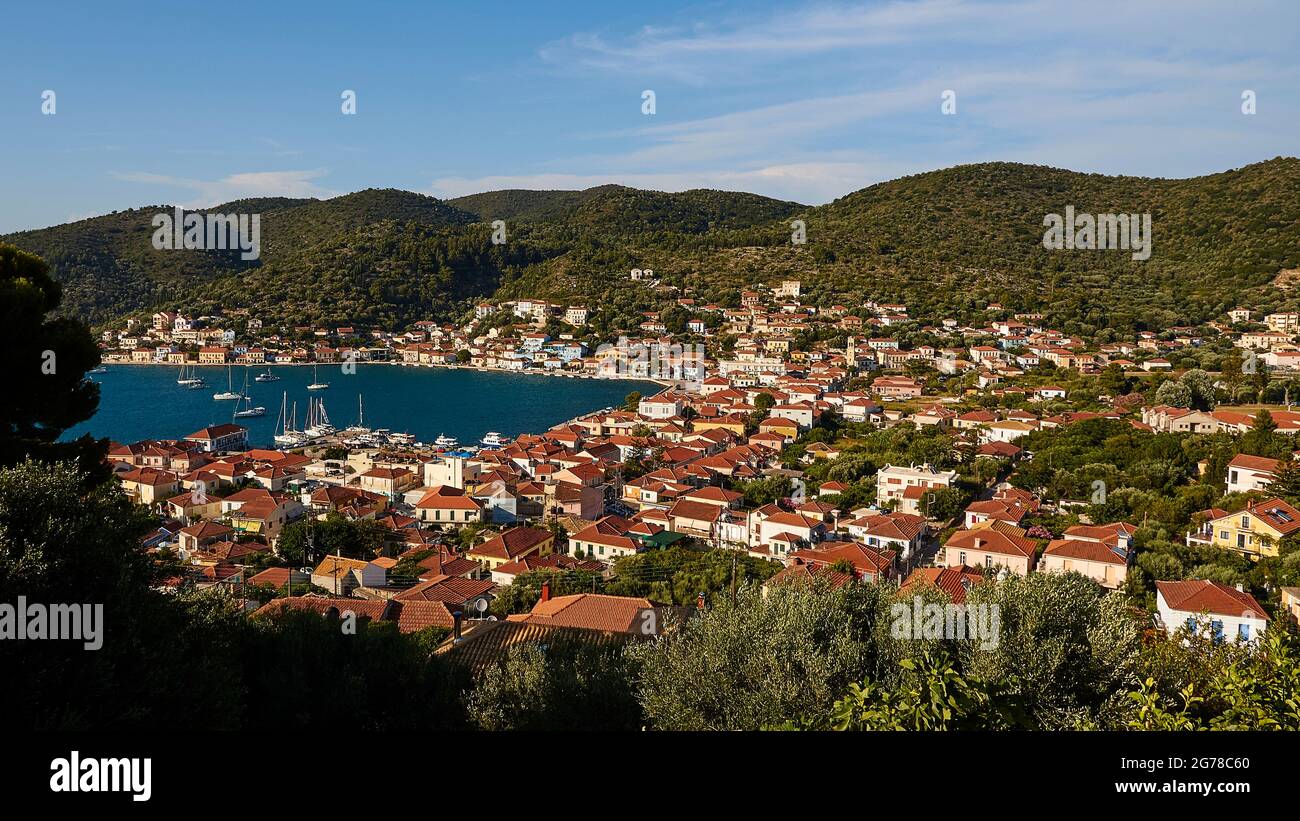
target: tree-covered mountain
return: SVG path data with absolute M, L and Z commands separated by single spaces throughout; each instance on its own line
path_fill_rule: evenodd
M 1298 304 L 1282 272 L 1300 268 L 1300 159 L 1279 158 L 1218 174 L 1182 180 L 1108 176 L 1009 163 L 960 166 L 880 183 L 815 208 L 744 193 L 696 190 L 673 194 L 609 185 L 578 191 L 497 191 L 446 200 L 391 189 L 363 191 L 327 200 L 255 199 L 215 206 L 211 211 L 262 213 L 262 258 L 246 262 L 231 253 L 154 251 L 149 220 L 169 205 L 138 209 L 0 238 L 44 257 L 65 289 L 64 309 L 97 324 L 165 307 L 194 311 L 246 306 L 272 322 L 398 325 L 418 318 L 453 319 L 478 298 L 528 296 L 606 308 L 622 322 L 688 291 L 699 300 L 734 305 L 740 288 L 797 276 L 814 301 L 860 306 L 868 299 L 905 302 L 922 321 L 978 318 L 991 301 L 1015 310 L 1041 310 L 1071 333 L 1109 335 L 1206 321 L 1241 303 L 1265 311 Z M 1079 213 L 1150 213 L 1154 233 L 1151 258 L 1140 262 L 1123 251 L 1048 250 L 1042 246 L 1045 214 L 1063 214 L 1069 205 Z M 658 292 L 628 281 L 628 269 L 652 267 L 675 292 Z M 507 243 L 493 244 L 491 222 L 506 221 Z M 807 243 L 792 243 L 793 219 L 806 225 Z

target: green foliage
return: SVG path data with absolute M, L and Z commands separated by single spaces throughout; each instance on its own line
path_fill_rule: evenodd
M 618 559 L 614 565 L 614 577 L 604 589 L 612 595 L 644 597 L 656 603 L 684 605 L 695 604 L 701 592 L 709 602 L 747 584 L 766 581 L 780 569 L 778 563 L 750 556 L 746 552 L 723 549 L 700 549 L 675 545 L 664 549 L 652 549 Z
M 764 598 L 755 587 L 742 590 L 734 606 L 724 596 L 714 607 L 676 632 L 662 636 L 656 643 L 636 645 L 629 650 L 641 665 L 640 698 L 647 719 L 655 728 L 671 730 L 749 730 L 805 720 L 829 710 L 840 692 L 872 670 L 876 654 L 873 639 L 878 624 L 885 625 L 887 596 L 882 587 L 851 585 L 837 590 L 774 588 Z
M 0 244 L 0 343 L 11 366 L 0 404 L 0 466 L 17 464 L 30 457 L 44 461 L 75 460 L 83 472 L 101 479 L 108 474 L 102 461 L 107 450 L 106 442 L 85 436 L 73 442 L 57 442 L 64 431 L 93 416 L 99 402 L 99 386 L 84 375 L 100 361 L 97 346 L 81 321 L 46 316 L 60 308 L 64 290 L 50 275 L 45 261 L 10 245 Z
M 813 209 L 743 193 L 692 191 L 670 194 L 607 185 L 583 191 L 496 191 L 444 202 L 403 191 L 364 191 L 325 201 L 264 198 L 214 207 L 263 213 L 263 259 L 246 262 L 231 253 L 153 251 L 149 218 L 170 206 L 143 208 L 4 238 L 47 258 L 68 291 L 68 312 L 99 323 L 164 306 L 196 311 L 205 306 L 248 307 L 283 325 L 342 322 L 389 326 L 414 319 L 460 317 L 479 297 L 539 297 L 601 305 L 591 325 L 597 334 L 637 327 L 642 310 L 665 310 L 673 301 L 627 279 L 630 268 L 652 268 L 666 285 L 693 289 L 696 299 L 733 307 L 740 287 L 798 276 L 811 303 L 861 305 L 868 298 L 904 303 L 921 323 L 984 321 L 987 302 L 998 301 L 1011 311 L 1037 310 L 1064 332 L 1109 341 L 1119 335 L 1204 322 L 1239 303 L 1270 311 L 1296 307 L 1295 297 L 1270 285 L 1279 270 L 1300 267 L 1300 254 L 1289 240 L 1300 223 L 1300 209 L 1291 193 L 1300 183 L 1300 160 L 1280 158 L 1219 174 L 1183 180 L 1112 177 L 1003 162 L 961 166 L 881 183 Z M 1144 263 L 1122 254 L 1064 254 L 1042 248 L 1043 213 L 1060 213 L 1066 202 L 1091 212 L 1149 212 L 1161 228 L 1160 250 Z M 819 227 L 814 241 L 801 247 L 789 243 L 789 220 L 795 216 Z M 507 219 L 510 242 L 490 244 L 490 220 Z
M 306 565 L 314 566 L 328 555 L 338 555 L 348 558 L 370 560 L 380 554 L 390 531 L 372 520 L 350 520 L 338 513 L 330 512 L 323 521 L 311 518 L 288 525 L 281 533 L 277 548 L 281 557 L 289 566 L 296 567 Z
M 634 664 L 621 645 L 599 646 L 564 640 L 553 640 L 544 645 L 528 643 L 511 647 L 505 658 L 485 670 L 463 700 L 471 726 L 485 730 L 571 731 L 576 728 L 605 731 L 631 731 L 642 727 L 642 715 L 633 690 L 627 684 L 635 677 Z

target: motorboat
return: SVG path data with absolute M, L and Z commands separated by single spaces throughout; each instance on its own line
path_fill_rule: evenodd
M 498 448 L 503 447 L 510 442 L 498 432 L 492 431 L 486 434 L 479 443 L 484 447 L 489 448 Z

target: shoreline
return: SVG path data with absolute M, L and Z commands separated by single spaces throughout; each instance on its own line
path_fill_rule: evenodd
M 381 365 L 403 367 L 455 370 L 467 370 L 486 373 L 496 373 L 508 375 L 533 376 L 611 381 L 646 382 L 656 384 L 663 388 L 676 388 L 676 381 L 649 377 L 627 376 L 623 375 L 610 377 L 571 371 L 550 371 L 543 369 L 513 369 L 463 364 L 452 365 L 437 363 L 400 362 L 388 360 L 373 361 L 357 361 L 355 366 Z M 343 367 L 344 362 L 325 363 L 305 362 L 277 362 L 256 364 L 246 363 L 203 364 L 187 363 L 183 367 L 206 368 L 231 368 L 235 367 L 269 369 L 279 367 L 318 367 L 323 364 L 327 367 Z M 124 362 L 102 361 L 101 365 L 107 368 L 127 366 L 182 368 L 178 363 L 155 362 Z

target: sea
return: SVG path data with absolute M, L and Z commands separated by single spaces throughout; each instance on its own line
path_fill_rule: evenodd
M 192 390 L 177 384 L 178 366 L 109 364 L 107 373 L 87 376 L 101 385 L 100 407 L 92 418 L 65 433 L 64 440 L 87 433 L 125 443 L 148 439 L 180 438 L 209 425 L 234 421 L 248 429 L 250 446 L 272 447 L 284 405 L 292 418 L 296 406 L 297 428 L 303 428 L 310 399 L 322 400 L 330 422 L 340 429 L 363 421 L 367 427 L 413 434 L 420 442 L 431 443 L 441 434 L 456 438 L 463 445 L 476 444 L 489 430 L 511 438 L 524 433 L 540 433 L 552 426 L 589 412 L 622 405 L 633 390 L 648 396 L 661 390 L 654 382 L 566 377 L 535 374 L 379 364 L 313 366 L 211 366 L 192 368 L 207 386 Z M 228 391 L 244 392 L 245 376 L 252 405 L 266 408 L 265 416 L 233 419 L 233 412 L 250 404 L 213 400 L 213 393 Z M 256 382 L 254 376 L 269 370 L 280 381 Z M 328 390 L 307 391 L 314 380 L 329 384 Z

